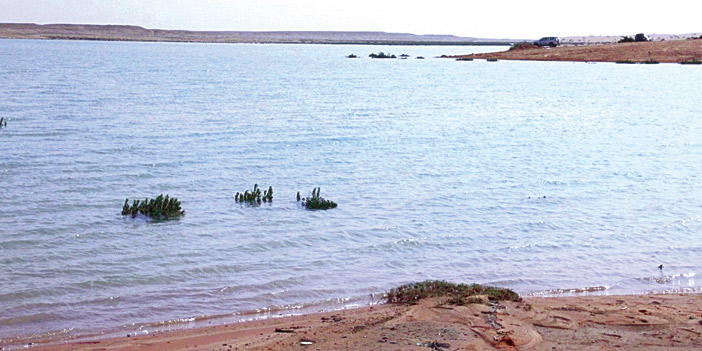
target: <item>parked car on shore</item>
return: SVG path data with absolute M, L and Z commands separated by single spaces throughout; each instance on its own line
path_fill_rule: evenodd
M 542 46 L 546 46 L 555 47 L 559 45 L 560 45 L 560 39 L 557 37 L 544 37 L 533 43 L 535 44 L 533 45 Z
M 642 42 L 651 41 L 651 38 L 648 36 L 642 33 L 640 33 L 635 35 L 634 40 L 636 42 Z

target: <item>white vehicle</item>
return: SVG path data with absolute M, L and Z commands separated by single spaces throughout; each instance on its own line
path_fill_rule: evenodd
M 546 46 L 555 47 L 559 45 L 560 45 L 560 41 L 558 37 L 544 37 L 533 43 L 535 44 L 533 45 L 542 46 Z

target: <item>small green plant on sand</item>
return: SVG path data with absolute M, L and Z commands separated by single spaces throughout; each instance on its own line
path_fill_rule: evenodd
M 320 196 L 320 188 L 318 187 L 312 190 L 312 197 L 302 198 L 299 192 L 297 194 L 297 201 L 301 201 L 302 205 L 308 209 L 313 210 L 325 210 L 338 207 L 336 203 L 330 200 L 325 199 Z
M 130 215 L 135 218 L 139 213 L 157 220 L 170 219 L 177 218 L 184 215 L 184 210 L 182 210 L 180 201 L 176 198 L 170 198 L 168 194 L 164 197 L 162 194 L 153 199 L 146 198 L 142 201 L 138 200 L 134 200 L 131 206 L 129 204 L 129 198 L 126 199 L 123 206 L 122 215 Z
M 273 198 L 273 191 L 272 186 L 269 186 L 268 190 L 264 190 L 262 194 L 261 190 L 258 186 L 258 184 L 254 184 L 253 190 L 247 190 L 242 193 L 237 192 L 235 195 L 235 200 L 237 203 L 258 204 L 262 202 L 272 202 Z
M 427 280 L 425 281 L 407 284 L 391 289 L 387 294 L 387 303 L 415 304 L 420 300 L 425 298 L 438 297 L 447 297 L 450 304 L 460 305 L 464 305 L 483 302 L 481 296 L 485 296 L 491 301 L 500 301 L 504 300 L 515 301 L 521 301 L 520 295 L 509 289 L 489 286 L 485 286 L 478 284 L 457 284 L 439 280 Z

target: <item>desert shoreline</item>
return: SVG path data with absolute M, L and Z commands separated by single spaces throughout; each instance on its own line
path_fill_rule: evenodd
M 687 39 L 683 40 L 661 41 L 627 43 L 568 46 L 561 46 L 553 48 L 528 47 L 524 49 L 519 49 L 489 53 L 485 53 L 466 55 L 455 55 L 449 57 L 461 60 L 479 59 L 494 60 L 556 61 L 579 62 L 605 62 L 628 63 L 693 63 L 702 61 L 702 39 Z
M 67 342 L 57 339 L 33 340 L 32 346 L 17 339 L 12 345 L 0 343 L 0 349 L 25 348 L 32 350 L 203 350 L 212 351 L 241 350 L 512 350 L 590 350 L 613 349 L 636 350 L 698 350 L 702 348 L 702 293 L 672 293 L 670 294 L 551 297 L 530 297 L 518 302 L 504 301 L 457 306 L 439 298 L 426 298 L 415 305 L 385 304 L 335 311 L 165 331 L 159 331 L 143 335 L 126 335 L 101 338 L 77 338 Z

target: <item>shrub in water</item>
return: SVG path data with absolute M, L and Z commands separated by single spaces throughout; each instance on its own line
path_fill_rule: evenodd
M 374 58 L 383 59 L 393 59 L 397 58 L 397 56 L 392 54 L 386 54 L 383 52 L 379 52 L 378 54 L 372 53 L 368 56 L 370 57 L 376 59 Z
M 134 200 L 131 206 L 129 204 L 129 198 L 126 199 L 123 206 L 122 215 L 130 215 L 135 218 L 137 214 L 142 214 L 157 220 L 166 219 L 173 219 L 184 215 L 184 210 L 182 210 L 180 201 L 176 198 L 170 198 L 168 194 L 164 197 L 162 194 L 153 199 L 146 198 L 142 201 L 138 200 Z
M 297 201 L 302 201 L 302 205 L 311 210 L 326 210 L 332 208 L 336 208 L 337 204 L 333 201 L 324 199 L 320 195 L 320 188 L 318 187 L 312 190 L 312 197 L 309 197 L 302 199 L 299 192 L 297 194 Z
M 235 195 L 235 201 L 238 203 L 259 204 L 263 201 L 264 202 L 272 202 L 273 196 L 273 191 L 272 186 L 269 186 L 269 189 L 262 192 L 258 185 L 259 184 L 254 184 L 253 190 L 249 191 L 249 189 L 242 193 L 237 192 Z

